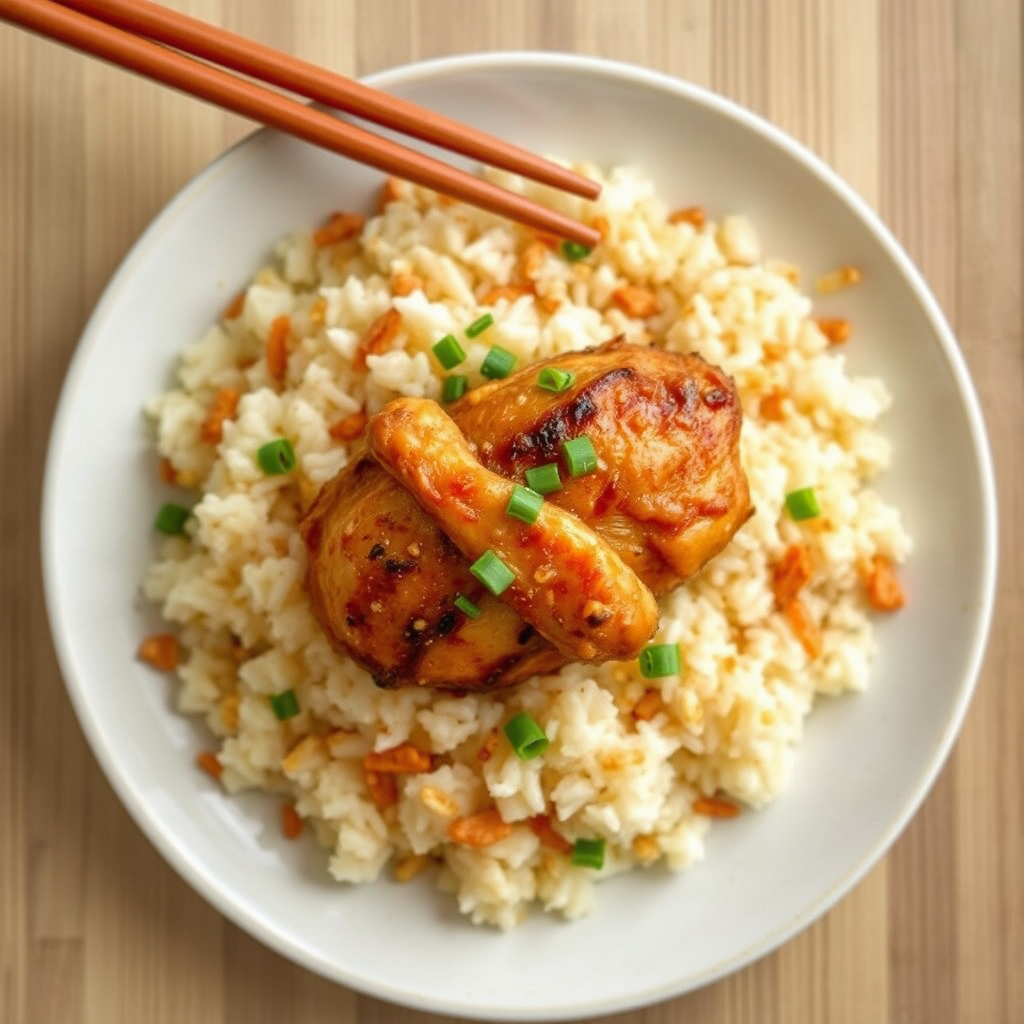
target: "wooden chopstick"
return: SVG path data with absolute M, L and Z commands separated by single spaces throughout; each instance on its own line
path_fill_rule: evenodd
M 275 128 L 388 173 L 457 198 L 543 232 L 593 247 L 600 240 L 597 231 L 568 217 L 475 176 L 258 85 L 51 0 L 0 0 L 0 18 Z M 83 5 L 100 12 L 116 5 L 81 1 Z M 249 65 L 254 68 L 267 59 L 266 53 Z
M 599 183 L 510 143 L 277 50 L 146 0 L 59 0 L 64 5 L 135 34 L 169 46 L 396 131 L 588 199 L 595 199 L 600 191 Z

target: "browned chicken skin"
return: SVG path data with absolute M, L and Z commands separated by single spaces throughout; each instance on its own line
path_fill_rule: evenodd
M 698 357 L 614 342 L 599 348 L 560 356 L 543 364 L 574 372 L 576 381 L 565 393 L 553 394 L 536 387 L 539 364 L 473 390 L 448 410 L 480 464 L 468 468 L 474 480 L 481 467 L 508 481 L 522 483 L 527 469 L 553 461 L 562 464 L 563 490 L 548 495 L 546 500 L 576 517 L 604 542 L 632 573 L 618 572 L 608 586 L 627 586 L 633 574 L 657 595 L 677 586 L 723 548 L 751 511 L 747 484 L 739 462 L 740 405 L 730 378 Z M 302 522 L 309 557 L 308 586 L 315 613 L 333 644 L 366 666 L 381 686 L 416 684 L 448 689 L 471 690 L 513 685 L 536 673 L 552 671 L 581 654 L 576 646 L 555 647 L 506 600 L 493 597 L 469 572 L 470 559 L 406 489 L 368 451 L 326 484 Z M 561 460 L 562 442 L 586 433 L 600 458 L 596 472 L 570 480 Z M 457 593 L 467 596 L 482 609 L 479 618 L 468 618 L 452 604 Z M 592 596 L 564 593 L 560 609 Z M 551 633 L 550 621 L 537 622 Z M 501 598 L 516 598 L 512 588 Z M 487 522 L 499 522 L 490 510 Z
M 432 400 L 408 398 L 393 401 L 369 422 L 368 432 L 369 451 L 416 500 L 466 558 L 474 561 L 491 550 L 515 575 L 501 599 L 571 660 L 602 661 L 635 657 L 657 627 L 658 609 L 653 595 L 619 555 L 578 517 L 546 501 L 531 525 L 506 512 L 515 484 L 481 466 L 453 420 Z

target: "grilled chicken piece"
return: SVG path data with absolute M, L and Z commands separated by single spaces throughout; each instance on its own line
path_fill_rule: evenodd
M 527 469 L 561 460 L 562 442 L 586 433 L 600 458 L 597 471 L 571 480 L 563 469 L 563 489 L 546 498 L 590 527 L 656 595 L 687 579 L 725 546 L 752 511 L 747 484 L 739 462 L 740 404 L 730 378 L 698 357 L 614 342 L 591 350 L 563 355 L 477 388 L 448 408 L 483 468 L 520 484 Z M 538 673 L 553 671 L 570 660 L 504 601 L 494 597 L 469 573 L 469 560 L 408 492 L 366 452 L 323 487 L 300 525 L 309 555 L 307 583 L 315 613 L 332 643 L 365 666 L 381 686 L 415 684 L 453 690 L 478 690 L 512 685 Z M 536 386 L 542 364 L 575 373 L 574 385 L 557 396 Z M 479 618 L 468 618 L 452 604 L 461 593 L 482 609 Z
M 406 397 L 392 402 L 368 422 L 369 451 L 415 499 L 467 559 L 474 561 L 490 550 L 515 576 L 501 595 L 505 603 L 571 660 L 598 661 L 635 657 L 657 627 L 658 609 L 652 593 L 614 550 L 580 519 L 551 503 L 543 503 L 532 525 L 507 514 L 515 483 L 480 466 L 455 422 L 433 401 Z

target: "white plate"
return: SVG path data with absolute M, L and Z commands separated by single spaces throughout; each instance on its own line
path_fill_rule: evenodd
M 680 876 L 654 870 L 612 880 L 599 887 L 597 912 L 571 926 L 538 914 L 510 935 L 473 928 L 425 883 L 344 887 L 330 882 L 320 850 L 280 839 L 276 802 L 256 796 L 229 799 L 194 770 L 193 757 L 204 741 L 199 726 L 173 712 L 171 687 L 133 660 L 138 641 L 156 622 L 137 595 L 153 546 L 149 525 L 160 495 L 141 403 L 166 386 L 182 346 L 198 337 L 284 234 L 333 208 L 372 205 L 380 175 L 278 135 L 260 132 L 204 170 L 161 214 L 125 260 L 88 324 L 67 380 L 54 427 L 45 487 L 44 546 L 46 588 L 52 627 L 69 692 L 93 750 L 126 807 L 171 865 L 218 909 L 267 945 L 332 979 L 382 998 L 444 1013 L 511 1020 L 587 1017 L 650 1003 L 707 983 L 770 951 L 826 910 L 877 861 L 919 805 L 950 748 L 971 695 L 987 632 L 994 588 L 996 525 L 991 466 L 978 404 L 955 342 L 918 274 L 874 215 L 827 168 L 769 125 L 703 90 L 644 70 L 588 59 L 546 54 L 498 54 L 438 61 L 376 75 L 372 83 L 540 151 L 607 164 L 634 163 L 653 176 L 668 203 L 700 203 L 714 213 L 745 212 L 759 229 L 767 253 L 798 261 L 807 279 L 845 262 L 864 269 L 865 283 L 833 303 L 857 325 L 848 356 L 854 372 L 882 375 L 896 399 L 884 427 L 895 442 L 895 460 L 880 489 L 903 510 L 917 547 L 904 575 L 911 605 L 878 625 L 881 650 L 867 695 L 823 703 L 812 715 L 791 787 L 772 808 L 713 828 L 705 862 Z

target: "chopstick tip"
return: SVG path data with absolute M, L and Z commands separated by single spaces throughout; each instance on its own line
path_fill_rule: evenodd
M 599 231 L 589 226 L 582 224 L 574 223 L 571 227 L 567 226 L 563 233 L 566 241 L 576 242 L 586 246 L 591 249 L 597 246 L 601 242 L 602 237 Z

